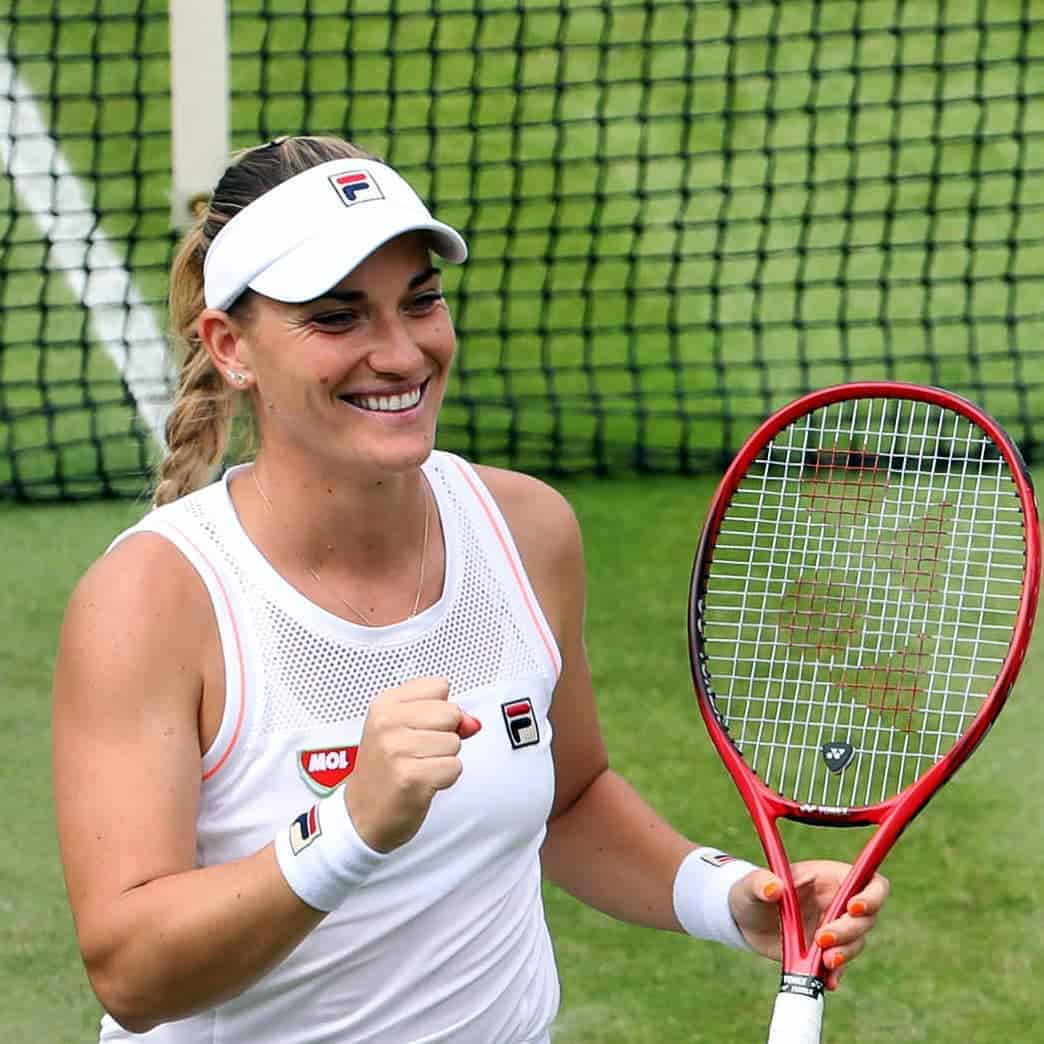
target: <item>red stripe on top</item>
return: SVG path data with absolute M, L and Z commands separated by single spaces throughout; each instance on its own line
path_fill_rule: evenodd
M 497 520 L 469 472 L 459 460 L 453 460 L 455 464 L 481 505 L 509 563 L 517 585 L 531 619 L 544 645 L 556 675 L 560 672 L 560 660 L 554 643 L 549 637 L 531 597 L 526 583 L 522 576 L 509 542 Z
M 527 702 L 520 702 L 504 706 L 505 713 L 509 716 L 516 716 L 521 714 L 530 712 L 532 709 L 531 704 Z
M 228 746 L 214 766 L 203 774 L 202 779 L 206 781 L 213 777 L 225 764 L 237 743 L 241 733 L 245 714 L 245 667 L 240 636 L 227 591 L 217 571 L 195 543 L 178 526 L 170 526 L 193 548 L 212 573 L 222 596 L 232 628 L 239 670 L 239 703 L 233 735 Z
M 336 177 L 336 182 L 341 185 L 356 182 L 367 180 L 368 175 L 363 173 L 354 173 Z

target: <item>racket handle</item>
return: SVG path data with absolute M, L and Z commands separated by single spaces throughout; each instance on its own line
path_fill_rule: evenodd
M 820 980 L 807 976 L 785 975 L 781 990 L 776 999 L 768 1040 L 768 1044 L 820 1044 L 824 1002 L 822 990 L 823 986 Z M 800 984 L 793 980 L 803 980 Z

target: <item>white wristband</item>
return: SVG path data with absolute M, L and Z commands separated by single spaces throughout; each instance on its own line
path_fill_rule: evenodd
M 343 785 L 296 818 L 275 836 L 275 852 L 280 869 L 292 890 L 308 905 L 323 912 L 330 912 L 343 903 L 350 893 L 360 886 L 387 856 L 370 848 L 357 833 L 348 811 Z
M 685 931 L 693 937 L 716 941 L 738 949 L 751 950 L 735 922 L 729 904 L 729 892 L 734 883 L 758 867 L 750 863 L 733 857 L 717 849 L 702 847 L 690 852 L 682 862 L 676 875 L 673 890 L 673 900 L 676 917 Z

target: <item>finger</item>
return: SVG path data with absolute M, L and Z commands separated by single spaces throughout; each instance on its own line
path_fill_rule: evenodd
M 791 869 L 795 885 L 800 889 L 814 882 L 819 889 L 830 891 L 835 891 L 847 877 L 851 869 L 851 865 L 833 860 L 804 860 L 792 864 Z
M 480 720 L 466 712 L 462 711 L 459 726 L 458 724 L 457 733 L 461 739 L 466 739 L 471 737 L 481 730 L 482 724 Z
M 864 950 L 866 943 L 865 937 L 859 937 L 853 941 L 843 945 L 834 946 L 824 949 L 822 956 L 823 966 L 834 973 L 846 966 Z
M 848 913 L 855 917 L 860 917 L 876 914 L 882 907 L 890 892 L 890 882 L 882 875 L 876 873 L 866 887 L 850 899 L 846 907 Z
M 783 893 L 783 885 L 779 878 L 770 871 L 765 869 L 760 869 L 751 873 L 745 883 L 748 885 L 749 894 L 754 898 L 763 902 L 777 903 L 781 900 Z
M 813 893 L 821 883 L 823 876 L 808 868 L 795 868 L 793 877 L 795 888 L 801 896 Z
M 410 733 L 409 740 L 409 747 L 402 753 L 412 757 L 424 759 L 447 757 L 456 757 L 459 753 L 462 741 L 456 731 L 445 731 L 417 730 Z
M 392 696 L 399 702 L 408 702 L 422 700 L 449 700 L 449 683 L 445 677 L 421 676 L 409 680 L 393 689 L 387 690 L 382 695 Z
M 856 917 L 846 913 L 832 921 L 821 925 L 817 930 L 815 936 L 816 943 L 825 949 L 832 946 L 847 944 L 868 934 L 876 922 L 876 914 L 872 914 Z
M 783 881 L 769 870 L 761 869 L 751 875 L 751 889 L 756 898 L 766 902 L 778 903 L 782 899 L 783 891 Z M 795 874 L 793 881 L 799 900 L 803 902 L 814 893 L 817 880 L 815 873 L 805 871 Z
M 865 937 L 872 928 L 875 922 L 873 918 L 861 918 L 855 919 L 846 915 L 841 918 L 819 927 L 815 933 L 815 943 L 825 950 L 837 946 L 845 946 Z
M 480 731 L 482 726 L 481 721 L 455 704 L 431 700 L 429 701 L 417 701 L 402 705 L 403 723 L 406 727 L 413 729 L 429 729 L 456 733 L 461 739 L 466 739 Z
M 816 932 L 815 941 L 822 949 L 822 958 L 824 967 L 835 972 L 859 955 L 865 947 L 868 933 L 874 925 L 875 916 L 854 918 L 848 915 L 844 916 L 824 926 Z
M 463 713 L 457 705 L 438 700 L 420 700 L 398 705 L 393 716 L 389 716 L 389 723 L 393 722 L 409 730 L 426 730 L 450 732 L 456 734 L 460 726 Z
M 463 770 L 463 765 L 458 757 L 436 757 L 424 759 L 423 764 L 426 779 L 431 787 L 436 790 L 448 789 L 458 780 Z

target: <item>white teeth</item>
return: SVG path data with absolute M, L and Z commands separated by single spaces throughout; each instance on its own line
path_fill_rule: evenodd
M 422 388 L 418 387 L 406 393 L 383 396 L 368 395 L 364 396 L 350 396 L 346 397 L 352 404 L 367 410 L 377 412 L 400 412 L 412 408 L 421 400 Z

